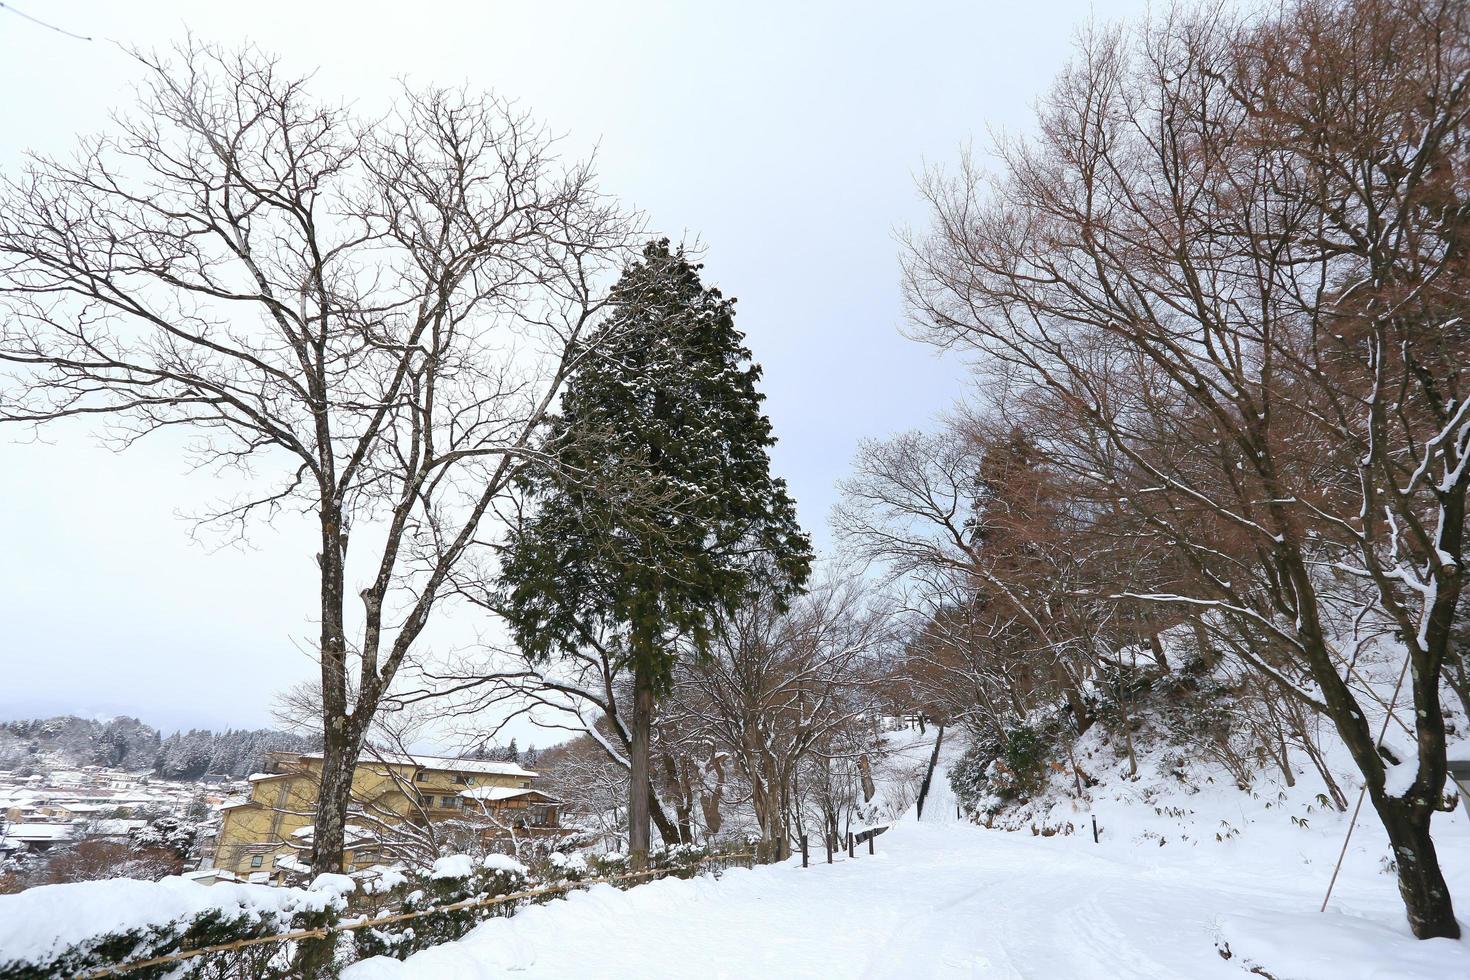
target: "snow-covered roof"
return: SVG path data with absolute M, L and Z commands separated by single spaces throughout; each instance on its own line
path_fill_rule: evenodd
M 541 797 L 550 802 L 558 802 L 535 789 L 491 786 L 470 788 L 457 794 L 462 798 L 479 801 L 498 801 L 530 795 Z
M 6 832 L 7 836 L 26 841 L 63 840 L 71 837 L 73 828 L 66 824 L 20 823 L 8 825 Z
M 367 841 L 376 840 L 376 836 L 370 831 L 358 825 L 348 823 L 344 828 L 344 842 L 349 845 Z M 292 832 L 290 836 L 305 842 L 311 842 L 314 838 L 314 825 L 306 825 Z
M 209 868 L 186 872 L 181 875 L 185 879 L 203 884 L 208 884 L 218 881 L 236 882 L 242 880 L 239 876 L 225 869 L 217 868 Z
M 277 856 L 273 863 L 275 868 L 291 872 L 295 874 L 305 875 L 310 873 L 310 866 L 289 854 Z
M 414 765 L 422 768 L 456 772 L 491 774 L 532 778 L 538 776 L 537 772 L 525 769 L 516 763 L 445 757 L 374 752 L 365 750 L 360 759 L 361 764 L 376 762 L 391 764 Z M 322 753 L 298 753 L 301 759 L 321 759 Z

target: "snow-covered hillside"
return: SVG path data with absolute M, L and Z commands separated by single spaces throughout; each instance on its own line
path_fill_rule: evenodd
M 470 980 L 514 974 L 527 977 L 904 977 L 1167 978 L 1248 977 L 1255 968 L 1281 980 L 1470 976 L 1470 945 L 1446 940 L 1417 941 L 1409 934 L 1392 875 L 1383 869 L 1386 844 L 1373 819 L 1360 821 L 1328 913 L 1318 913 L 1347 817 L 1315 807 L 1306 776 L 1282 800 L 1214 783 L 1205 766 L 1194 773 L 1202 787 L 1158 771 L 1158 759 L 1140 759 L 1140 779 L 1120 779 L 1098 751 L 1093 765 L 1118 782 L 1096 786 L 1091 808 L 1071 807 L 1056 795 L 1010 813 L 1017 830 L 989 829 L 956 818 L 953 793 L 943 772 L 964 746 L 951 732 L 920 823 L 911 811 L 877 841 L 879 854 L 805 868 L 792 864 L 728 872 L 722 879 L 664 880 L 621 893 L 606 885 L 481 925 L 464 940 L 419 953 L 406 961 L 371 959 L 348 969 L 347 980 Z M 1470 819 L 1446 813 L 1436 823 L 1436 836 L 1453 893 L 1470 897 Z M 928 760 L 933 728 L 926 736 L 897 732 L 879 791 L 899 795 L 904 775 Z M 1094 811 L 1103 830 L 1101 843 L 1093 844 L 1089 817 Z M 1076 832 L 1050 834 L 1070 822 Z

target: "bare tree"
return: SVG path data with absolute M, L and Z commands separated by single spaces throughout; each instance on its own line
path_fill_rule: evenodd
M 0 205 L 0 360 L 14 369 L 0 396 L 0 420 L 34 426 L 70 417 L 103 416 L 115 447 L 176 428 L 188 432 L 187 454 L 202 466 L 245 474 L 251 488 L 208 518 L 245 536 L 251 521 L 293 507 L 316 520 L 320 577 L 318 650 L 325 757 L 311 866 L 318 872 L 339 869 L 352 771 L 376 710 L 416 646 L 456 564 L 464 558 L 532 445 L 532 437 L 571 367 L 570 357 L 600 307 L 602 272 L 621 263 L 631 219 L 595 191 L 589 165 L 558 161 L 555 141 L 508 101 L 447 90 L 405 90 L 384 117 L 366 121 L 310 95 L 307 78 L 284 74 L 275 60 L 251 48 L 233 53 L 189 40 L 165 57 L 137 53 L 145 78 L 134 115 L 117 118 L 113 133 L 85 140 L 71 160 L 32 157 L 25 171 L 6 180 Z M 348 612 L 348 589 L 356 587 L 361 610 Z
M 800 765 L 814 754 L 828 754 L 840 742 L 846 751 L 853 730 L 867 731 L 877 700 L 874 682 L 879 675 L 874 667 L 885 647 L 887 618 L 864 603 L 860 582 L 850 580 L 822 583 L 783 612 L 774 603 L 757 599 L 734 613 L 721 627 L 709 658 L 684 657 L 679 663 L 673 697 L 681 717 L 690 730 L 731 755 L 751 788 L 751 801 L 768 853 L 775 860 L 789 855 L 796 800 L 795 783 Z M 848 751 L 854 773 L 858 754 Z
M 1447 776 L 1440 684 L 1465 571 L 1463 535 L 1470 466 L 1470 393 L 1466 393 L 1466 154 L 1470 136 L 1470 8 L 1446 0 L 1304 2 L 1258 18 L 1234 18 L 1216 10 L 1174 14 L 1137 32 L 1094 35 L 1041 109 L 1039 138 L 1000 148 L 1001 176 L 989 182 L 971 164 L 954 180 L 937 174 L 926 182 L 937 230 L 909 250 L 907 277 L 916 325 L 931 339 L 980 354 L 995 390 L 1025 391 L 1037 418 L 1050 418 L 1057 451 L 1099 498 L 1116 501 L 1189 572 L 1173 588 L 1124 593 L 1124 598 L 1211 614 L 1238 639 L 1234 652 L 1281 691 L 1329 717 L 1357 764 L 1392 846 L 1410 926 L 1420 938 L 1460 935 L 1428 830 Z M 1396 676 L 1409 679 L 1409 745 L 1391 738 Z
M 425 673 L 427 685 L 419 691 L 408 693 L 405 699 L 447 698 L 442 716 L 465 718 L 480 738 L 493 739 L 516 719 L 526 719 L 539 726 L 587 738 L 599 746 L 614 766 L 631 775 L 634 734 L 630 718 L 633 699 L 632 679 L 616 646 L 599 633 L 588 632 L 580 649 L 548 663 L 520 649 L 489 646 L 468 656 L 453 658 Z M 652 782 L 647 793 L 650 820 L 666 845 L 682 842 L 677 824 L 670 817 Z M 485 580 L 471 573 L 459 588 L 466 599 L 493 612 L 498 605 Z M 488 729 L 483 726 L 486 719 L 495 719 Z
M 936 434 L 906 433 L 885 442 L 867 442 L 860 448 L 853 476 L 841 484 L 842 500 L 833 517 L 840 541 L 862 559 L 877 564 L 903 597 L 911 634 L 898 676 L 906 681 L 917 701 L 977 732 L 998 730 L 1006 717 L 1024 718 L 1038 703 L 1060 694 L 1080 736 L 1092 722 L 1082 690 L 1097 669 L 1097 639 L 1119 616 L 1119 603 L 1100 601 L 1094 580 L 1114 573 L 1118 552 L 1115 541 L 1091 547 L 1093 525 L 1071 484 L 1019 428 L 972 413 L 949 418 Z
M 583 734 L 545 751 L 538 763 L 538 768 L 546 778 L 547 791 L 564 803 L 564 824 L 570 814 L 570 826 L 586 833 L 605 848 L 624 849 L 627 841 L 628 771 L 612 758 L 599 742 Z

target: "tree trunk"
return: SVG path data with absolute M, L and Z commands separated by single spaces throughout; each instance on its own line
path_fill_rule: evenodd
M 1418 765 L 1415 787 L 1410 788 L 1410 799 L 1388 796 L 1385 787 L 1385 766 L 1374 737 L 1352 693 L 1328 651 L 1317 609 L 1314 586 L 1299 551 L 1293 548 L 1282 563 L 1297 596 L 1304 597 L 1297 608 L 1303 624 L 1298 630 L 1311 672 L 1321 691 L 1329 716 L 1367 783 L 1367 790 L 1393 847 L 1401 891 L 1412 932 L 1419 938 L 1459 938 L 1460 930 L 1454 916 L 1451 898 L 1441 873 L 1429 831 L 1430 820 L 1446 777 L 1444 724 L 1439 701 L 1439 663 L 1430 669 L 1423 654 L 1411 661 L 1417 756 L 1403 762 Z M 1431 643 L 1444 638 L 1442 633 L 1425 638 Z
M 693 820 L 694 798 L 687 763 L 681 766 L 669 752 L 662 755 L 664 767 L 666 789 L 671 797 L 674 811 L 675 831 L 677 838 L 675 843 L 690 844 L 694 842 Z M 651 810 L 657 809 L 656 801 L 651 800 Z
M 318 556 L 320 579 L 320 650 L 323 753 L 321 783 L 318 790 L 310 865 L 313 874 L 341 873 L 345 839 L 345 826 L 354 769 L 360 749 L 361 738 L 349 728 L 347 696 L 346 649 L 343 620 L 344 588 L 344 561 L 338 516 L 329 508 L 325 508 L 321 517 L 321 550 Z
M 871 764 L 868 754 L 864 753 L 858 757 L 858 766 L 865 803 L 871 801 L 876 793 L 876 787 L 871 772 Z
M 682 838 L 680 830 L 665 812 L 662 803 L 653 787 L 650 785 L 647 796 L 649 816 L 653 825 L 659 830 L 660 838 L 664 844 L 671 846 L 678 843 L 687 842 Z
M 645 672 L 635 669 L 634 684 L 635 688 L 634 707 L 631 721 L 632 737 L 630 757 L 629 853 L 632 870 L 639 871 L 647 869 L 650 843 L 650 804 L 653 791 L 650 778 L 650 740 L 653 709 L 653 690 Z M 675 833 L 670 825 L 668 833 Z
M 322 776 L 317 803 L 311 860 L 312 874 L 341 873 L 345 843 L 345 824 L 352 786 L 352 762 L 357 754 L 348 748 L 340 734 L 325 739 L 323 746 Z
M 1169 671 L 1169 666 L 1166 653 L 1157 632 L 1151 632 L 1149 635 L 1149 646 L 1155 660 L 1161 669 L 1165 671 Z
M 718 834 L 722 825 L 721 805 L 725 778 L 723 760 L 716 755 L 708 765 L 715 772 L 716 780 L 713 789 L 702 792 L 700 802 L 707 834 L 713 836 Z
M 776 832 L 775 852 L 772 859 L 778 861 L 787 859 L 791 855 L 792 823 L 792 806 L 790 782 L 789 777 L 781 779 L 779 799 L 780 820 Z M 788 770 L 782 769 L 783 774 Z
M 1393 850 L 1401 896 L 1405 904 L 1412 932 L 1418 939 L 1441 938 L 1459 939 L 1461 932 L 1454 915 L 1450 894 L 1441 873 L 1430 831 L 1430 821 L 1434 810 L 1430 807 L 1411 805 L 1394 798 L 1379 799 L 1377 794 L 1370 794 L 1387 832 Z

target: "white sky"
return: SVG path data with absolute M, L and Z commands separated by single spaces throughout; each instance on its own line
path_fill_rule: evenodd
M 580 153 L 597 144 L 602 187 L 648 212 L 655 229 L 704 242 L 707 280 L 740 299 L 737 321 L 766 372 L 767 407 L 779 438 L 774 468 L 791 483 L 805 526 L 825 544 L 827 512 L 858 440 L 924 424 L 961 395 L 963 368 L 902 337 L 894 229 L 925 220 L 912 179 L 926 161 L 953 162 L 963 142 L 985 145 L 991 131 L 1025 129 L 1033 103 L 1065 60 L 1076 29 L 1090 17 L 1107 20 L 1143 12 L 1143 0 L 923 3 L 498 2 L 240 2 L 17 0 L 19 9 L 98 40 L 76 42 L 0 9 L 0 170 L 14 171 L 25 148 L 64 153 L 77 134 L 106 126 L 108 109 L 126 103 L 135 65 L 107 40 L 163 46 L 188 28 L 209 41 L 252 40 L 303 72 L 318 68 L 316 93 L 378 107 L 400 74 L 410 80 L 488 88 L 520 100 Z M 273 694 L 314 671 L 299 642 L 310 635 L 315 545 L 307 525 L 286 523 L 260 535 L 249 553 L 192 542 L 179 512 L 199 508 L 220 493 L 217 480 L 187 474 L 182 460 L 161 443 L 115 457 L 76 427 L 54 430 L 47 445 L 17 444 L 14 432 L 0 429 L 0 719 L 58 712 L 133 714 L 161 727 L 269 724 Z

